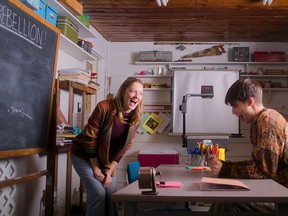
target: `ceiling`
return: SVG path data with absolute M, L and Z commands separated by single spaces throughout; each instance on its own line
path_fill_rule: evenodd
M 264 7 L 261 0 L 169 0 L 168 5 L 159 7 L 155 0 L 81 0 L 84 8 L 84 13 L 91 16 L 90 24 L 109 41 L 114 42 L 215 42 L 288 42 L 288 0 L 274 0 L 271 5 L 266 4 Z

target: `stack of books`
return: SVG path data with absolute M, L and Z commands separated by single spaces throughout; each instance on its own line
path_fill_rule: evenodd
M 94 89 L 98 89 L 100 86 L 101 85 L 97 83 L 97 73 L 95 72 L 91 72 L 90 78 L 91 78 L 89 82 L 88 86 Z
M 78 68 L 69 68 L 67 69 L 63 69 L 58 71 L 58 80 L 67 80 L 77 82 L 88 86 L 92 88 L 97 89 L 99 88 L 99 84 L 95 81 L 97 81 L 97 73 L 92 73 L 86 70 Z
M 66 145 L 71 144 L 73 139 L 76 135 L 75 136 L 73 127 L 60 124 L 61 125 L 57 125 L 56 143 L 57 146 L 62 146 Z
M 89 71 L 84 70 L 79 68 L 67 68 L 69 69 L 65 69 L 59 70 L 58 75 L 58 79 L 61 80 L 66 80 L 73 81 L 86 85 L 88 85 L 90 80 L 91 80 L 90 76 Z

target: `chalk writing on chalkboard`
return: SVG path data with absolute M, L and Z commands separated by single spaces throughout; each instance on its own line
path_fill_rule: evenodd
M 46 39 L 47 35 L 47 31 L 45 27 L 37 24 L 38 23 L 33 22 L 17 13 L 18 12 L 14 11 L 10 8 L 5 6 L 6 5 L 1 4 L 1 8 L 0 12 L 1 16 L 1 23 L 0 27 L 5 29 L 18 36 L 26 40 L 30 43 L 37 47 L 42 49 L 42 48 L 45 44 Z
M 0 56 L 0 120 L 0 138 L 1 142 L 0 149 L 0 158 L 5 156 L 7 151 L 12 151 L 19 150 L 19 155 L 26 154 L 24 150 L 39 149 L 46 149 L 52 109 L 53 88 L 55 76 L 55 60 L 57 57 L 57 46 L 60 32 L 56 30 L 47 23 L 38 20 L 31 10 L 21 9 L 19 1 L 14 1 L 0 0 L 0 39 L 1 43 Z
M 10 113 L 10 115 L 18 116 L 22 118 L 26 118 L 25 117 L 31 120 L 32 120 L 32 117 L 30 116 L 26 113 L 25 112 L 23 107 L 19 109 L 18 107 L 18 109 L 12 106 L 11 106 L 9 110 L 8 108 L 8 113 Z

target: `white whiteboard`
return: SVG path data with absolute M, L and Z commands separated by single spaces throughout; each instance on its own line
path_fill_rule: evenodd
M 232 114 L 232 108 L 226 105 L 224 101 L 227 90 L 235 81 L 239 79 L 239 71 L 217 70 L 212 71 L 210 70 L 174 70 L 173 105 L 173 133 L 183 133 L 183 114 L 179 109 L 179 107 L 182 103 L 183 96 L 187 94 L 201 94 L 201 85 L 213 85 L 214 91 L 214 97 L 211 99 L 204 99 L 200 97 L 189 97 L 187 100 L 186 127 L 186 134 L 239 134 L 239 118 Z

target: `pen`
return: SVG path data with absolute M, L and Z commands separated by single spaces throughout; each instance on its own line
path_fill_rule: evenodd
M 187 152 L 189 156 L 191 153 L 191 152 L 190 148 L 187 148 Z

